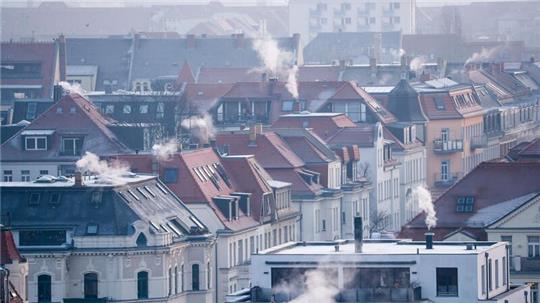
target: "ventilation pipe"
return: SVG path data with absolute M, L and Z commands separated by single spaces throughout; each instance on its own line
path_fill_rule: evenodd
M 433 249 L 433 239 L 434 233 L 428 232 L 429 233 L 425 233 L 425 237 L 426 249 Z
M 355 248 L 355 252 L 358 253 L 362 253 L 363 239 L 363 222 L 362 217 L 355 217 L 354 220 L 354 232 Z

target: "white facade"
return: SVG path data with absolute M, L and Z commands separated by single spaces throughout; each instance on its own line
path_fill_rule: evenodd
M 416 25 L 415 18 L 416 4 L 416 0 L 376 0 L 346 1 L 324 0 L 313 1 L 309 0 L 291 0 L 289 3 L 289 30 L 291 34 L 296 33 L 300 33 L 304 46 L 320 32 L 375 32 L 400 31 L 404 34 L 414 34 Z
M 304 199 L 297 197 L 293 197 L 292 206 L 299 210 L 302 215 L 299 225 L 299 232 L 300 240 L 305 241 L 321 241 L 341 238 L 341 205 L 342 193 L 332 193 L 328 196 L 323 196 L 311 197 Z
M 218 269 L 218 274 L 215 278 L 217 289 L 217 302 L 225 302 L 225 295 L 250 287 L 249 272 L 249 264 L 251 259 L 251 255 L 263 250 L 291 241 L 298 240 L 297 215 L 274 222 L 261 224 L 239 231 L 234 231 L 226 230 L 224 225 L 207 204 L 189 204 L 188 206 L 209 228 L 211 232 L 217 234 L 216 261 L 215 267 Z
M 455 243 L 443 245 L 435 242 L 432 249 L 427 249 L 424 243 L 404 241 L 389 241 L 381 242 L 366 240 L 360 253 L 355 253 L 355 245 L 354 241 L 330 242 L 326 244 L 293 243 L 285 247 L 264 251 L 252 257 L 251 270 L 253 285 L 261 288 L 259 301 L 264 302 L 264 297 L 274 294 L 276 301 L 291 295 L 280 278 L 285 276 L 295 280 L 302 280 L 302 270 L 326 271 L 328 280 L 333 282 L 342 300 L 353 302 L 362 294 L 367 296 L 366 302 L 371 302 L 368 294 L 376 291 L 381 294 L 386 293 L 389 297 L 400 296 L 412 298 L 414 291 L 421 291 L 420 297 L 435 302 L 506 302 L 525 303 L 524 291 L 531 292 L 528 286 L 510 289 L 508 278 L 508 261 L 505 243 L 487 242 L 465 243 Z M 400 271 L 400 282 L 391 282 L 385 285 L 387 271 Z M 369 277 L 361 274 L 364 269 L 374 274 Z M 297 295 L 307 290 L 292 289 Z M 280 284 L 285 287 L 274 288 Z M 381 277 L 373 277 L 379 273 Z M 357 275 L 350 275 L 351 271 Z
M 373 187 L 370 197 L 370 215 L 372 218 L 378 214 L 384 214 L 386 219 L 384 223 L 385 229 L 391 231 L 399 231 L 402 225 L 401 216 L 400 185 L 400 163 L 397 161 L 385 161 L 385 145 L 388 149 L 390 143 L 385 141 L 383 134 L 383 128 L 381 124 L 377 123 L 374 128 L 375 133 L 373 146 L 367 147 L 360 146 L 360 152 L 361 156 L 360 165 L 360 171 L 366 170 L 368 179 L 371 181 Z

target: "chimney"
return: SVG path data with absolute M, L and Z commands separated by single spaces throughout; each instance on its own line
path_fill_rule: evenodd
M 76 171 L 78 172 L 75 172 L 74 181 L 74 186 L 77 187 L 81 187 L 83 186 L 83 182 L 82 173 L 80 171 Z
M 191 49 L 196 48 L 196 39 L 194 34 L 189 34 L 187 35 L 186 36 L 186 48 Z
M 400 59 L 400 65 L 402 69 L 407 69 L 408 67 L 408 59 L 406 55 L 402 55 Z
M 360 253 L 362 252 L 363 238 L 363 222 L 362 217 L 355 217 L 354 220 L 354 233 L 355 247 L 355 251 L 356 253 Z
M 262 124 L 260 123 L 256 123 L 251 126 L 250 131 L 249 138 L 252 143 L 255 143 L 257 136 L 258 134 L 259 136 L 262 132 Z
M 375 70 L 377 67 L 377 59 L 374 57 L 370 57 L 369 61 L 369 65 L 372 70 Z
M 425 237 L 426 249 L 433 249 L 433 239 L 434 233 L 430 232 L 426 232 L 428 233 L 425 233 Z
M 261 80 L 262 82 L 266 82 L 270 79 L 268 79 L 268 74 L 265 72 L 264 71 L 261 75 Z
M 62 33 L 58 38 L 58 45 L 59 65 L 59 70 L 60 74 L 59 77 L 60 81 L 66 81 L 66 65 L 67 67 L 66 58 L 66 42 L 65 37 Z
M 64 90 L 62 86 L 60 85 L 54 85 L 53 90 L 53 102 L 56 103 L 62 98 L 64 94 Z
M 342 69 L 346 67 L 346 60 L 344 59 L 340 59 L 339 62 L 339 67 Z
M 245 41 L 243 32 L 238 34 L 234 34 L 232 35 L 233 39 L 234 47 L 238 49 L 240 48 L 244 48 Z

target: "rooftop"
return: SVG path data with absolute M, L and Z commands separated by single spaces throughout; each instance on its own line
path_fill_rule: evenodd
M 259 252 L 259 254 L 276 255 L 350 255 L 354 254 L 369 255 L 404 255 L 427 254 L 459 254 L 463 255 L 472 254 L 479 254 L 499 245 L 504 245 L 504 243 L 490 242 L 434 242 L 433 249 L 426 249 L 425 242 L 406 240 L 364 240 L 361 253 L 355 253 L 355 244 L 353 240 L 344 240 L 340 241 L 312 242 L 290 242 L 286 244 Z M 470 250 L 467 249 L 467 244 L 473 244 Z M 339 243 L 339 251 L 336 251 L 335 245 Z

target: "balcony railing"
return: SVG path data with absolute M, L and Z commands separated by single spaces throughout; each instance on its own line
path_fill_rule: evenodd
M 538 258 L 514 256 L 513 258 L 512 256 L 512 262 L 510 263 L 512 272 L 517 273 L 540 273 L 540 258 Z
M 433 140 L 433 151 L 436 153 L 447 153 L 462 152 L 463 150 L 463 140 L 461 139 L 447 140 L 438 139 L 434 139 L 436 140 Z
M 434 180 L 434 185 L 437 187 L 449 187 L 453 185 L 453 184 L 457 182 L 461 176 L 461 173 L 453 173 L 451 174 L 442 175 L 440 174 L 435 174 Z
M 471 137 L 470 145 L 471 149 L 484 148 L 488 146 L 488 137 L 485 135 L 481 135 L 483 136 L 476 136 L 472 138 Z

